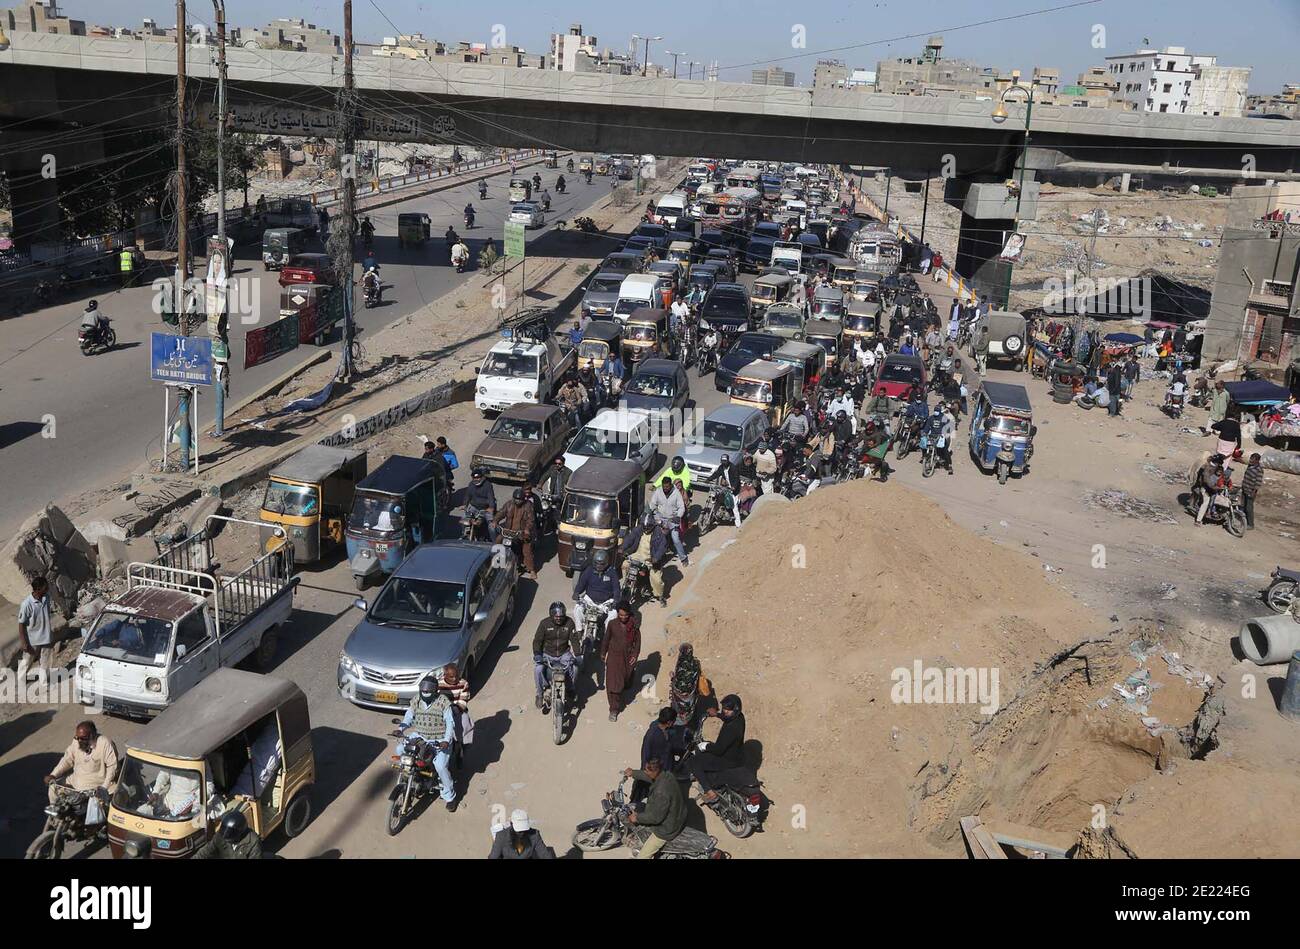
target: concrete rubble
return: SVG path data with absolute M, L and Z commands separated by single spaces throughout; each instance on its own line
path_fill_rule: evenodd
M 54 610 L 65 619 L 71 618 L 77 608 L 83 587 L 96 578 L 98 552 L 77 529 L 58 506 L 50 504 L 23 524 L 17 533 L 0 551 L 0 596 L 14 603 L 20 603 L 30 592 L 31 579 L 39 574 L 49 581 Z

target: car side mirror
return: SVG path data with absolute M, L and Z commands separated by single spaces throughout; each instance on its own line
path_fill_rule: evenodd
M 481 372 L 481 367 L 475 367 L 474 370 L 474 374 L 478 376 Z
M 480 609 L 475 612 L 473 619 L 474 623 L 481 624 L 487 621 L 489 617 L 489 611 L 486 609 Z
M 364 612 L 364 611 L 368 610 L 368 602 L 363 598 L 358 597 L 353 602 L 354 607 Z
M 187 652 L 187 647 L 183 644 L 177 644 L 176 649 L 176 659 L 179 660 L 185 656 Z

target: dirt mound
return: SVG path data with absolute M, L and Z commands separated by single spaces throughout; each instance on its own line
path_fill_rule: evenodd
M 670 640 L 691 642 L 720 690 L 743 696 L 752 749 L 775 804 L 759 849 L 792 855 L 961 856 L 960 817 L 979 813 L 1075 834 L 1086 828 L 1096 803 L 1107 807 L 1173 755 L 1187 756 L 1180 733 L 1200 708 L 1205 690 L 1165 671 L 1139 712 L 1111 692 L 1138 664 L 1092 615 L 1044 578 L 1041 564 L 956 526 L 937 505 L 901 486 L 853 481 L 758 515 L 700 576 L 685 610 L 669 623 Z

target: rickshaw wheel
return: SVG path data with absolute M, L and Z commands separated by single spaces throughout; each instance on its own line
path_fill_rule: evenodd
M 310 786 L 299 793 L 290 803 L 285 815 L 283 826 L 285 835 L 290 838 L 298 837 L 306 828 L 312 818 L 312 807 L 310 795 Z

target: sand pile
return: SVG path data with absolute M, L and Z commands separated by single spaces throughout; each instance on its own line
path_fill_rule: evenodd
M 682 614 L 670 621 L 671 642 L 691 641 L 721 692 L 738 692 L 745 701 L 749 738 L 774 804 L 761 850 L 803 856 L 961 856 L 964 852 L 957 821 L 969 813 L 1078 834 L 1087 827 L 1094 803 L 1113 804 L 1128 786 L 1149 777 L 1165 758 L 1187 755 L 1179 730 L 1195 715 L 1205 691 L 1174 676 L 1147 710 L 1164 724 L 1155 734 L 1123 701 L 1096 706 L 1135 666 L 1123 635 L 1110 642 L 1105 625 L 1045 579 L 1041 563 L 958 528 L 936 504 L 901 486 L 853 481 L 758 515 L 701 575 Z

